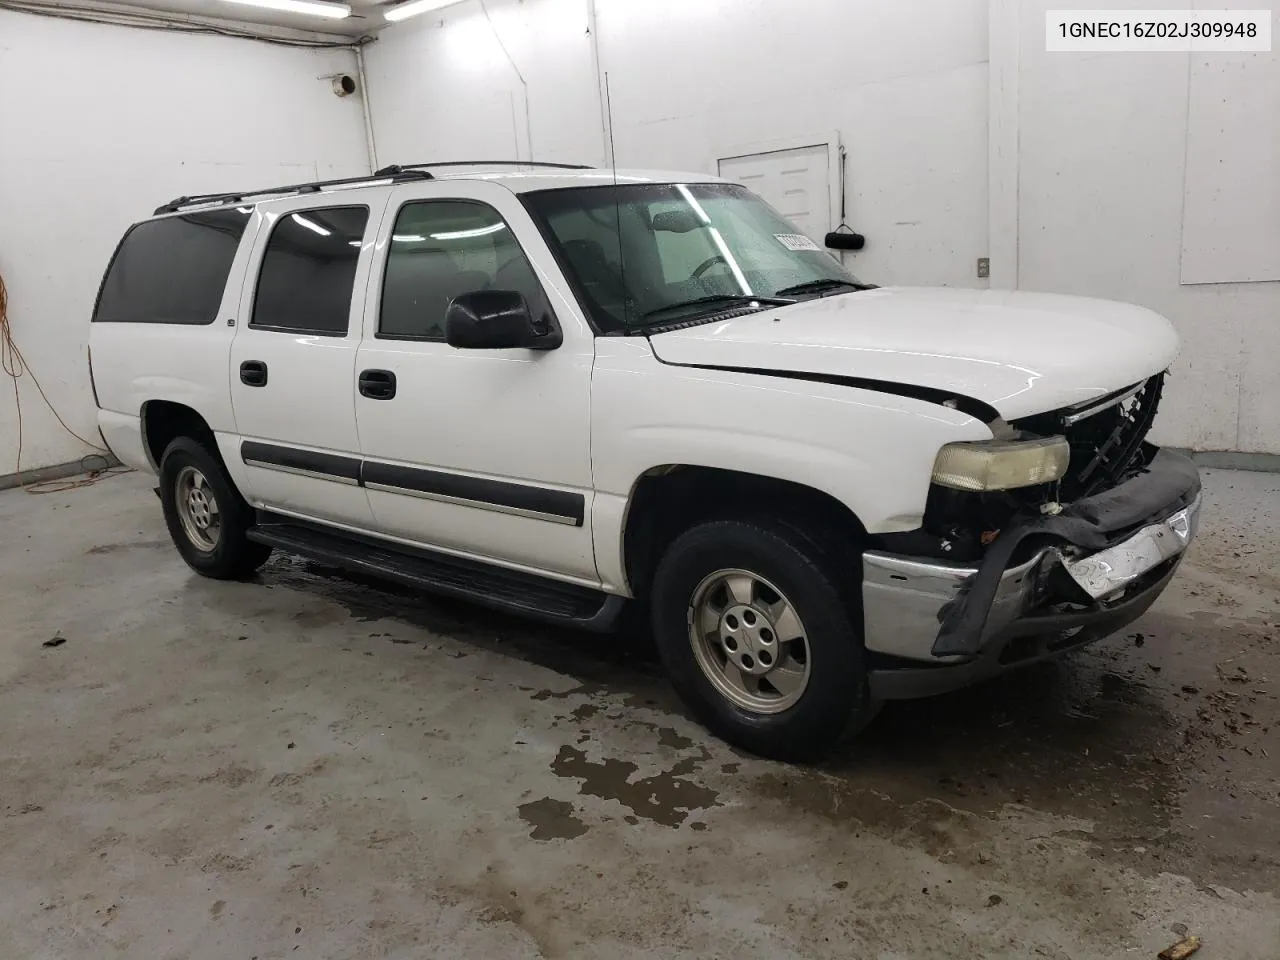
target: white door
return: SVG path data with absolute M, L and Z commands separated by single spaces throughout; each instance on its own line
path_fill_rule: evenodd
M 718 172 L 721 177 L 741 183 L 766 201 L 818 244 L 822 244 L 826 233 L 832 229 L 831 212 L 831 188 L 830 151 L 827 143 L 789 149 L 723 158 L 718 161 Z
M 595 338 L 568 299 L 558 267 L 519 199 L 504 187 L 485 181 L 442 181 L 398 187 L 377 239 L 377 256 L 367 293 L 365 334 L 356 366 L 361 386 L 355 401 L 365 484 L 378 533 L 411 543 L 581 582 L 598 583 L 591 539 L 590 384 Z M 456 295 L 483 289 L 519 290 L 538 316 L 553 312 L 564 333 L 557 349 L 455 349 L 443 341 L 445 307 Z
M 229 375 L 238 438 L 234 454 L 243 464 L 247 500 L 258 506 L 297 516 L 366 529 L 373 525 L 367 494 L 359 484 L 360 454 L 355 415 L 355 361 L 362 333 L 362 308 L 373 253 L 371 240 L 379 226 L 390 190 L 360 192 L 358 201 L 330 194 L 275 203 L 260 209 L 265 221 L 257 234 L 232 345 Z

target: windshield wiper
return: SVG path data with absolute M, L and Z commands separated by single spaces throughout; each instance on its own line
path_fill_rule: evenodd
M 687 308 L 713 305 L 732 306 L 738 304 L 749 304 L 754 303 L 770 306 L 781 306 L 791 304 L 796 300 L 776 296 L 732 295 L 710 295 L 657 308 L 646 312 L 641 315 L 641 319 L 646 320 L 664 314 Z
M 791 286 L 780 290 L 776 293 L 783 296 L 800 295 L 810 293 L 818 293 L 839 288 L 846 288 L 852 292 L 875 289 L 876 285 L 829 278 L 811 281 Z

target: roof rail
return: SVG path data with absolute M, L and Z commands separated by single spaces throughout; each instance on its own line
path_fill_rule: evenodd
M 387 166 L 378 171 L 376 175 L 390 175 L 403 171 L 421 170 L 429 168 L 463 166 L 528 166 L 574 170 L 593 169 L 590 165 L 548 162 L 512 160 L 457 160 L 431 163 L 417 163 Z
M 372 174 L 356 177 L 325 180 L 282 186 L 222 193 L 179 197 L 155 209 L 154 215 L 176 212 L 186 207 L 235 203 L 242 202 L 246 197 L 317 193 L 325 188 L 363 184 L 387 180 L 394 182 L 434 179 L 428 171 L 414 168 L 389 168 Z
M 592 168 L 588 165 L 546 162 L 501 160 L 493 161 L 469 161 L 449 161 L 387 166 L 370 175 L 348 178 L 325 180 L 282 186 L 222 193 L 178 197 L 155 209 L 154 215 L 172 213 L 188 207 L 242 202 L 246 197 L 314 193 L 328 187 L 349 186 L 387 180 L 394 182 L 434 179 L 428 168 L 460 166 L 527 166 L 579 170 Z

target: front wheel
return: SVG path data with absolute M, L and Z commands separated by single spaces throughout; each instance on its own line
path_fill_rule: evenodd
M 837 576 L 857 576 L 854 570 L 838 571 L 813 540 L 800 530 L 780 522 L 733 520 L 705 523 L 686 532 L 671 545 L 659 564 L 652 591 L 653 623 L 660 654 L 679 695 L 702 721 L 726 740 L 754 753 L 784 760 L 812 760 L 869 722 L 877 710 L 867 691 L 865 656 L 857 614 L 837 587 Z
M 175 545 L 189 566 L 205 576 L 220 579 L 235 579 L 249 575 L 268 559 L 272 549 L 247 539 L 246 532 L 252 524 L 252 510 L 238 493 L 217 457 L 195 440 L 180 436 L 170 444 L 161 459 L 160 491 L 166 523 Z

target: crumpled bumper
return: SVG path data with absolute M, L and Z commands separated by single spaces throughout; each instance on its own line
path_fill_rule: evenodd
M 872 551 L 863 555 L 864 636 L 868 650 L 896 658 L 870 676 L 873 695 L 886 699 L 922 696 L 959 687 L 1011 668 L 1053 656 L 1109 635 L 1141 616 L 1165 588 L 1197 530 L 1200 505 L 1200 482 L 1195 466 L 1187 458 L 1161 450 L 1143 473 L 1100 495 L 1071 503 L 1059 515 L 1037 517 L 1003 532 L 976 567 Z

